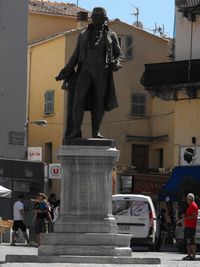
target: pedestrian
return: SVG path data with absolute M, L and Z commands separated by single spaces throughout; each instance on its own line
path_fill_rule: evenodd
M 194 201 L 194 194 L 190 193 L 187 195 L 187 199 L 188 207 L 185 215 L 183 215 L 185 229 L 184 227 L 184 239 L 186 243 L 187 247 L 187 251 L 188 255 L 182 259 L 185 260 L 195 260 L 196 258 L 196 245 L 195 240 L 196 230 L 198 211 L 198 207 L 196 203 Z
M 24 200 L 24 196 L 25 195 L 21 194 L 18 196 L 18 200 L 14 203 L 13 209 L 14 221 L 12 229 L 13 230 L 12 235 L 12 240 L 11 245 L 14 246 L 18 237 L 18 230 L 20 229 L 22 232 L 25 239 L 28 245 L 29 243 L 30 245 L 30 241 L 26 231 L 26 226 L 24 222 L 24 203 L 23 205 Z
M 162 207 L 160 214 L 157 219 L 158 223 L 158 241 L 156 245 L 156 250 L 158 250 L 159 251 L 161 247 L 163 247 L 165 245 L 166 235 L 167 237 L 168 226 L 166 220 L 166 210 L 163 208 Z
M 49 201 L 48 199 L 50 206 L 50 212 L 52 221 L 49 221 L 48 226 L 48 230 L 49 232 L 53 232 L 54 230 L 54 224 L 53 224 L 58 216 L 59 208 L 60 204 L 60 200 L 58 200 L 56 195 L 55 193 L 51 193 L 49 197 Z
M 69 110 L 67 111 L 73 115 L 69 119 L 73 121 L 73 128 L 70 134 L 69 134 L 68 128 L 65 133 L 65 139 L 72 138 L 82 138 L 81 127 L 85 110 L 91 110 L 92 132 L 92 138 L 103 138 L 99 131 L 100 127 L 105 111 L 110 111 L 118 106 L 113 77 L 113 71 L 117 71 L 121 68 L 122 58 L 122 53 L 116 33 L 109 29 L 107 23 L 107 14 L 105 9 L 101 7 L 95 7 L 92 12 L 91 16 L 92 22 L 88 27 L 81 32 L 78 38 L 77 44 L 73 54 L 67 64 L 60 72 L 56 78 L 56 80 L 69 80 L 70 76 L 74 75 L 74 70 L 77 66 L 77 71 L 75 87 L 72 91 L 74 94 L 72 101 L 73 112 Z
M 46 195 L 43 193 L 38 193 L 36 199 L 32 199 L 35 203 L 33 210 L 34 214 L 34 225 L 38 246 L 40 246 L 41 237 L 41 233 L 46 233 L 48 229 L 48 221 L 52 221 L 50 213 L 50 208 L 47 200 L 48 200 Z

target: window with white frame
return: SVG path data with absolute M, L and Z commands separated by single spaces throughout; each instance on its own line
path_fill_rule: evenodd
M 118 37 L 120 45 L 121 48 L 125 59 L 132 59 L 133 57 L 133 36 L 131 35 L 123 35 Z
M 132 93 L 131 98 L 131 114 L 129 115 L 138 116 L 145 116 L 146 108 L 146 95 L 141 93 Z
M 44 97 L 45 99 L 44 114 L 46 115 L 54 113 L 54 90 L 47 90 L 45 93 Z

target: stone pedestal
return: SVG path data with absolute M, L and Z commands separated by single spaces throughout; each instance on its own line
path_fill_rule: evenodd
M 54 233 L 45 234 L 38 251 L 38 255 L 68 255 L 91 256 L 131 256 L 131 250 L 129 246 L 130 242 L 130 235 L 117 234 L 117 228 L 115 219 L 112 214 L 112 169 L 119 156 L 119 151 L 113 147 L 113 140 L 92 140 L 74 140 L 70 143 L 62 146 L 57 154 L 62 163 L 63 174 L 61 188 L 61 203 L 60 216 L 55 224 Z

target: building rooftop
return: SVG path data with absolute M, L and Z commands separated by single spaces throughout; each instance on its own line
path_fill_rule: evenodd
M 44 0 L 29 0 L 29 12 L 42 13 L 54 15 L 69 16 L 77 16 L 77 13 L 81 11 L 88 12 L 88 11 L 82 8 L 70 3 L 63 3 L 55 2 Z

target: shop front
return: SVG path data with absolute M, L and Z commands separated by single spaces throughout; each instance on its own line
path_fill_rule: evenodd
M 27 227 L 30 231 L 30 236 L 34 235 L 33 226 L 33 202 L 30 201 L 30 199 L 35 197 L 38 192 L 43 192 L 44 188 L 44 163 L 40 162 L 27 161 L 23 160 L 4 159 L 0 159 L 0 185 L 9 189 L 12 191 L 10 198 L 3 198 L 5 197 L 0 198 L 0 216 L 4 220 L 13 220 L 13 205 L 18 198 L 19 194 L 24 194 L 25 198 L 24 206 L 25 212 L 25 219 Z
M 118 174 L 119 186 L 119 193 L 126 194 L 141 194 L 150 196 L 154 202 L 158 202 L 158 197 L 161 190 L 168 180 L 170 176 L 168 175 L 170 174 L 153 173 L 149 173 L 129 172 L 125 172 Z

